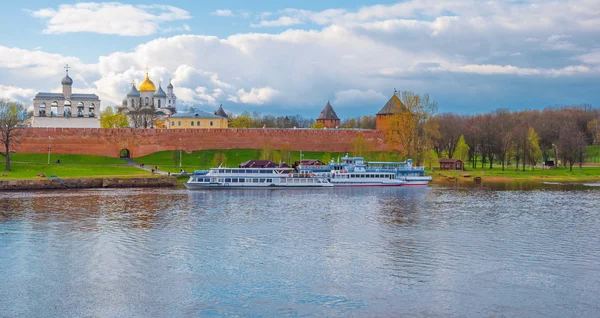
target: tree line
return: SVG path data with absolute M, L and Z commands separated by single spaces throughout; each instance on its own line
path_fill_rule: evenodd
M 228 124 L 230 128 L 315 128 L 323 128 L 322 125 L 319 125 L 314 118 L 305 118 L 299 115 L 275 116 L 266 114 L 262 114 L 258 112 L 244 112 L 238 115 L 229 113 L 229 122 Z M 375 129 L 375 116 L 362 116 L 364 117 L 348 118 L 341 121 L 340 128 L 346 128 Z
M 573 165 L 577 163 L 581 165 L 584 161 L 587 146 L 597 144 L 600 140 L 600 110 L 587 105 L 552 107 L 541 110 L 511 111 L 500 109 L 487 113 L 475 115 L 459 115 L 450 113 L 440 114 L 431 118 L 439 130 L 431 140 L 433 150 L 439 157 L 458 158 L 468 162 L 475 169 L 479 160 L 481 167 L 487 166 L 491 169 L 495 163 L 501 165 L 503 171 L 508 164 L 514 164 L 515 168 L 524 170 L 527 165 L 532 167 L 542 162 L 547 162 L 553 157 L 555 165 L 559 159 L 572 170 Z

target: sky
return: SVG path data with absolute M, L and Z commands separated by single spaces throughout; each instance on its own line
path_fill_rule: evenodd
M 74 81 L 73 92 L 99 94 L 103 106 L 120 105 L 132 82 L 140 84 L 147 69 L 151 79 L 164 87 L 171 79 L 180 108 L 191 106 L 213 112 L 221 103 L 226 111 L 238 114 L 246 111 L 277 115 L 296 114 L 315 119 L 329 100 L 340 118 L 375 114 L 393 94 L 394 89 L 430 95 L 439 105 L 439 112 L 474 114 L 504 108 L 512 110 L 541 109 L 551 106 L 589 104 L 600 107 L 600 0 L 531 0 L 483 1 L 479 0 L 335 1 L 190 1 L 70 2 L 45 0 L 3 2 L 0 26 L 0 97 L 31 104 L 36 92 L 60 92 L 66 64 Z

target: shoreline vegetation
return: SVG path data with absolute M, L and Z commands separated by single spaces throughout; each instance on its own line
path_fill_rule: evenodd
M 514 166 L 506 166 L 503 171 L 501 167 L 487 168 L 467 168 L 463 171 L 453 171 L 434 169 L 433 175 L 433 183 L 441 184 L 454 183 L 473 182 L 475 178 L 480 177 L 482 182 L 489 183 L 528 182 L 579 182 L 600 181 L 600 165 L 593 163 L 588 163 L 580 166 L 574 167 L 571 172 L 569 167 L 561 166 L 549 168 L 550 167 L 536 167 L 516 170 Z
M 324 162 L 335 161 L 346 153 L 305 152 L 286 150 L 256 149 L 229 149 L 227 150 L 204 150 L 187 153 L 182 151 L 164 151 L 133 159 L 138 166 L 131 166 L 125 159 L 98 156 L 63 154 L 51 154 L 48 162 L 48 154 L 13 154 L 13 170 L 0 173 L 0 181 L 33 180 L 41 181 L 54 179 L 63 180 L 112 179 L 116 180 L 141 179 L 157 179 L 162 176 L 139 168 L 140 163 L 149 168 L 158 167 L 160 172 L 170 172 L 180 185 L 188 179 L 184 176 L 178 176 L 181 170 L 191 173 L 195 170 L 202 170 L 221 165 L 231 167 L 252 159 L 265 159 L 274 161 L 291 163 L 302 158 L 307 159 L 318 159 Z M 466 171 L 453 171 L 441 170 L 432 163 L 434 169 L 427 168 L 427 173 L 433 176 L 433 184 L 460 184 L 473 183 L 475 178 L 479 177 L 483 183 L 536 182 L 579 182 L 600 181 L 600 165 L 593 163 L 585 164 L 581 169 L 577 166 L 571 171 L 566 167 L 561 166 L 551 169 L 544 169 L 540 167 L 515 170 L 514 166 L 506 166 L 504 172 L 500 167 L 475 169 L 467 167 Z M 398 157 L 390 153 L 370 153 L 362 155 L 370 160 L 387 161 L 400 161 Z

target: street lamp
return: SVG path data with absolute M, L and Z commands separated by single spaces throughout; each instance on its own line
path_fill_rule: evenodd
M 179 166 L 181 169 L 182 165 L 182 143 L 181 138 L 179 138 L 180 144 L 180 159 Z
M 47 163 L 49 166 L 50 162 L 51 146 L 51 138 L 52 137 L 48 136 L 48 154 Z

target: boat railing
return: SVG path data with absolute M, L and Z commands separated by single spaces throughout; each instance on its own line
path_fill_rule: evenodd
M 418 166 L 405 167 L 389 168 L 383 168 L 374 166 L 370 166 L 366 168 L 369 171 L 389 172 L 406 171 L 424 171 L 426 167 Z

